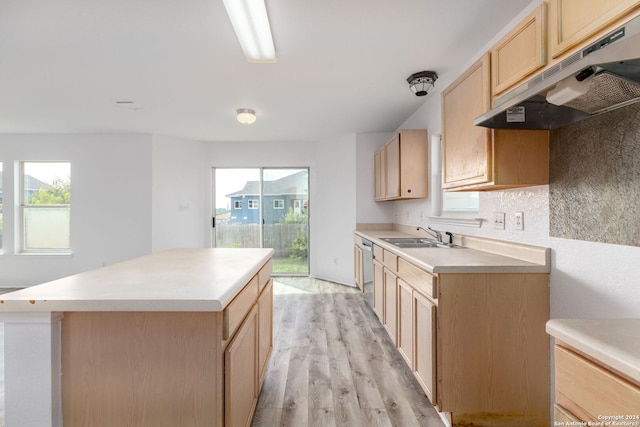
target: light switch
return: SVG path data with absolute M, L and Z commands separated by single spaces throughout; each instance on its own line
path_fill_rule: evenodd
M 504 230 L 505 228 L 505 213 L 503 212 L 494 212 L 493 217 L 493 224 L 495 229 L 499 229 Z

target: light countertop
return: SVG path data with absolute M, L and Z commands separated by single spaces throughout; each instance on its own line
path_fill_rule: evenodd
M 610 318 L 606 319 L 553 319 L 547 322 L 546 331 L 557 340 L 562 342 L 626 376 L 640 384 L 640 319 L 621 319 Z
M 370 229 L 357 229 L 355 234 L 372 241 L 377 245 L 393 252 L 412 262 L 416 265 L 434 274 L 443 273 L 550 273 L 549 249 L 545 248 L 500 241 L 493 241 L 488 239 L 470 238 L 465 238 L 469 243 L 473 243 L 473 247 L 433 248 L 401 248 L 379 239 L 390 237 L 416 237 L 416 235 L 408 234 L 401 231 Z M 515 256 L 508 256 L 504 253 L 512 254 Z
M 226 306 L 272 256 L 273 249 L 173 249 L 141 257 L 5 294 L 0 295 L 0 312 L 117 311 L 222 311 Z

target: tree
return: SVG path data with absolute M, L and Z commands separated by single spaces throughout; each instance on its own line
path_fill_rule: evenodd
M 70 188 L 70 179 L 55 178 L 52 184 L 47 185 L 45 188 L 39 188 L 37 192 L 32 195 L 29 204 L 38 205 L 49 205 L 70 204 L 71 195 Z
M 295 212 L 291 206 L 286 215 L 280 219 L 280 224 L 304 224 L 308 223 L 308 217 L 305 213 Z

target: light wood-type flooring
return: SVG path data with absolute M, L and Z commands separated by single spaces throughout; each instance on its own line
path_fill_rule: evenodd
M 320 280 L 305 278 L 275 278 L 274 283 L 274 347 L 251 427 L 293 426 L 298 427 L 339 427 L 416 426 L 443 427 L 444 423 L 428 400 L 377 318 L 357 289 Z

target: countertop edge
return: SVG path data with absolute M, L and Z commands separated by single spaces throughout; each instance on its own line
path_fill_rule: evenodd
M 139 292 L 130 296 L 125 292 L 120 296 L 112 292 L 110 296 L 92 298 L 87 292 L 79 292 L 77 296 L 56 298 L 50 295 L 56 290 L 56 284 L 69 293 L 69 286 L 76 286 L 84 280 L 95 280 L 90 275 L 88 279 L 84 279 L 85 275 L 102 270 L 98 269 L 91 270 L 5 294 L 0 295 L 0 316 L 5 317 L 15 313 L 28 313 L 33 314 L 47 312 L 94 311 L 155 311 L 178 312 L 192 311 L 205 312 L 221 312 L 273 256 L 274 250 L 270 248 L 263 249 L 251 249 L 251 258 L 245 263 L 240 263 L 244 271 L 236 274 L 237 270 L 232 274 L 224 274 L 225 278 L 218 278 L 212 283 L 219 289 L 214 292 L 198 292 L 182 297 L 179 290 L 166 294 L 166 287 L 156 295 L 151 294 L 146 298 Z M 155 255 L 171 256 L 172 252 L 184 256 L 190 250 L 203 250 L 203 254 L 212 248 L 191 248 L 187 249 L 174 249 L 146 255 L 121 262 L 113 265 L 112 269 L 121 265 L 126 266 L 135 261 L 149 259 Z M 215 268 L 225 268 L 223 251 L 219 264 L 213 264 Z M 38 286 L 49 286 L 49 288 L 38 297 Z M 105 289 L 97 287 L 98 295 Z M 174 271 L 180 272 L 180 267 Z M 204 270 L 204 274 L 211 274 Z M 237 258 L 237 254 L 231 255 Z M 233 249 L 239 251 L 243 249 Z
M 354 229 L 354 234 L 371 241 L 377 245 L 394 253 L 410 261 L 433 274 L 448 273 L 550 273 L 549 248 L 537 247 L 512 242 L 502 241 L 494 241 L 502 247 L 509 246 L 518 248 L 525 247 L 528 249 L 536 249 L 543 255 L 539 258 L 545 258 L 545 264 L 541 264 L 516 258 L 510 257 L 490 251 L 486 251 L 474 248 L 454 249 L 432 249 L 437 251 L 460 250 L 471 251 L 503 257 L 518 261 L 514 262 L 519 265 L 442 265 L 430 264 L 413 256 L 410 250 L 404 250 L 382 240 L 380 240 L 380 234 L 384 233 L 388 235 L 384 237 L 417 237 L 413 235 L 403 232 L 394 230 L 390 228 L 386 229 L 381 228 L 365 229 Z M 485 239 L 474 237 L 473 241 L 495 242 L 489 239 Z
M 640 385 L 640 355 L 637 350 L 640 345 L 640 319 L 631 319 L 611 318 L 609 319 L 550 319 L 546 325 L 546 332 L 557 340 L 569 346 L 630 378 Z M 634 336 L 635 340 L 628 340 L 625 333 L 618 340 L 609 332 L 605 332 L 608 328 L 619 330 L 623 329 Z M 633 344 L 637 347 L 632 348 Z

